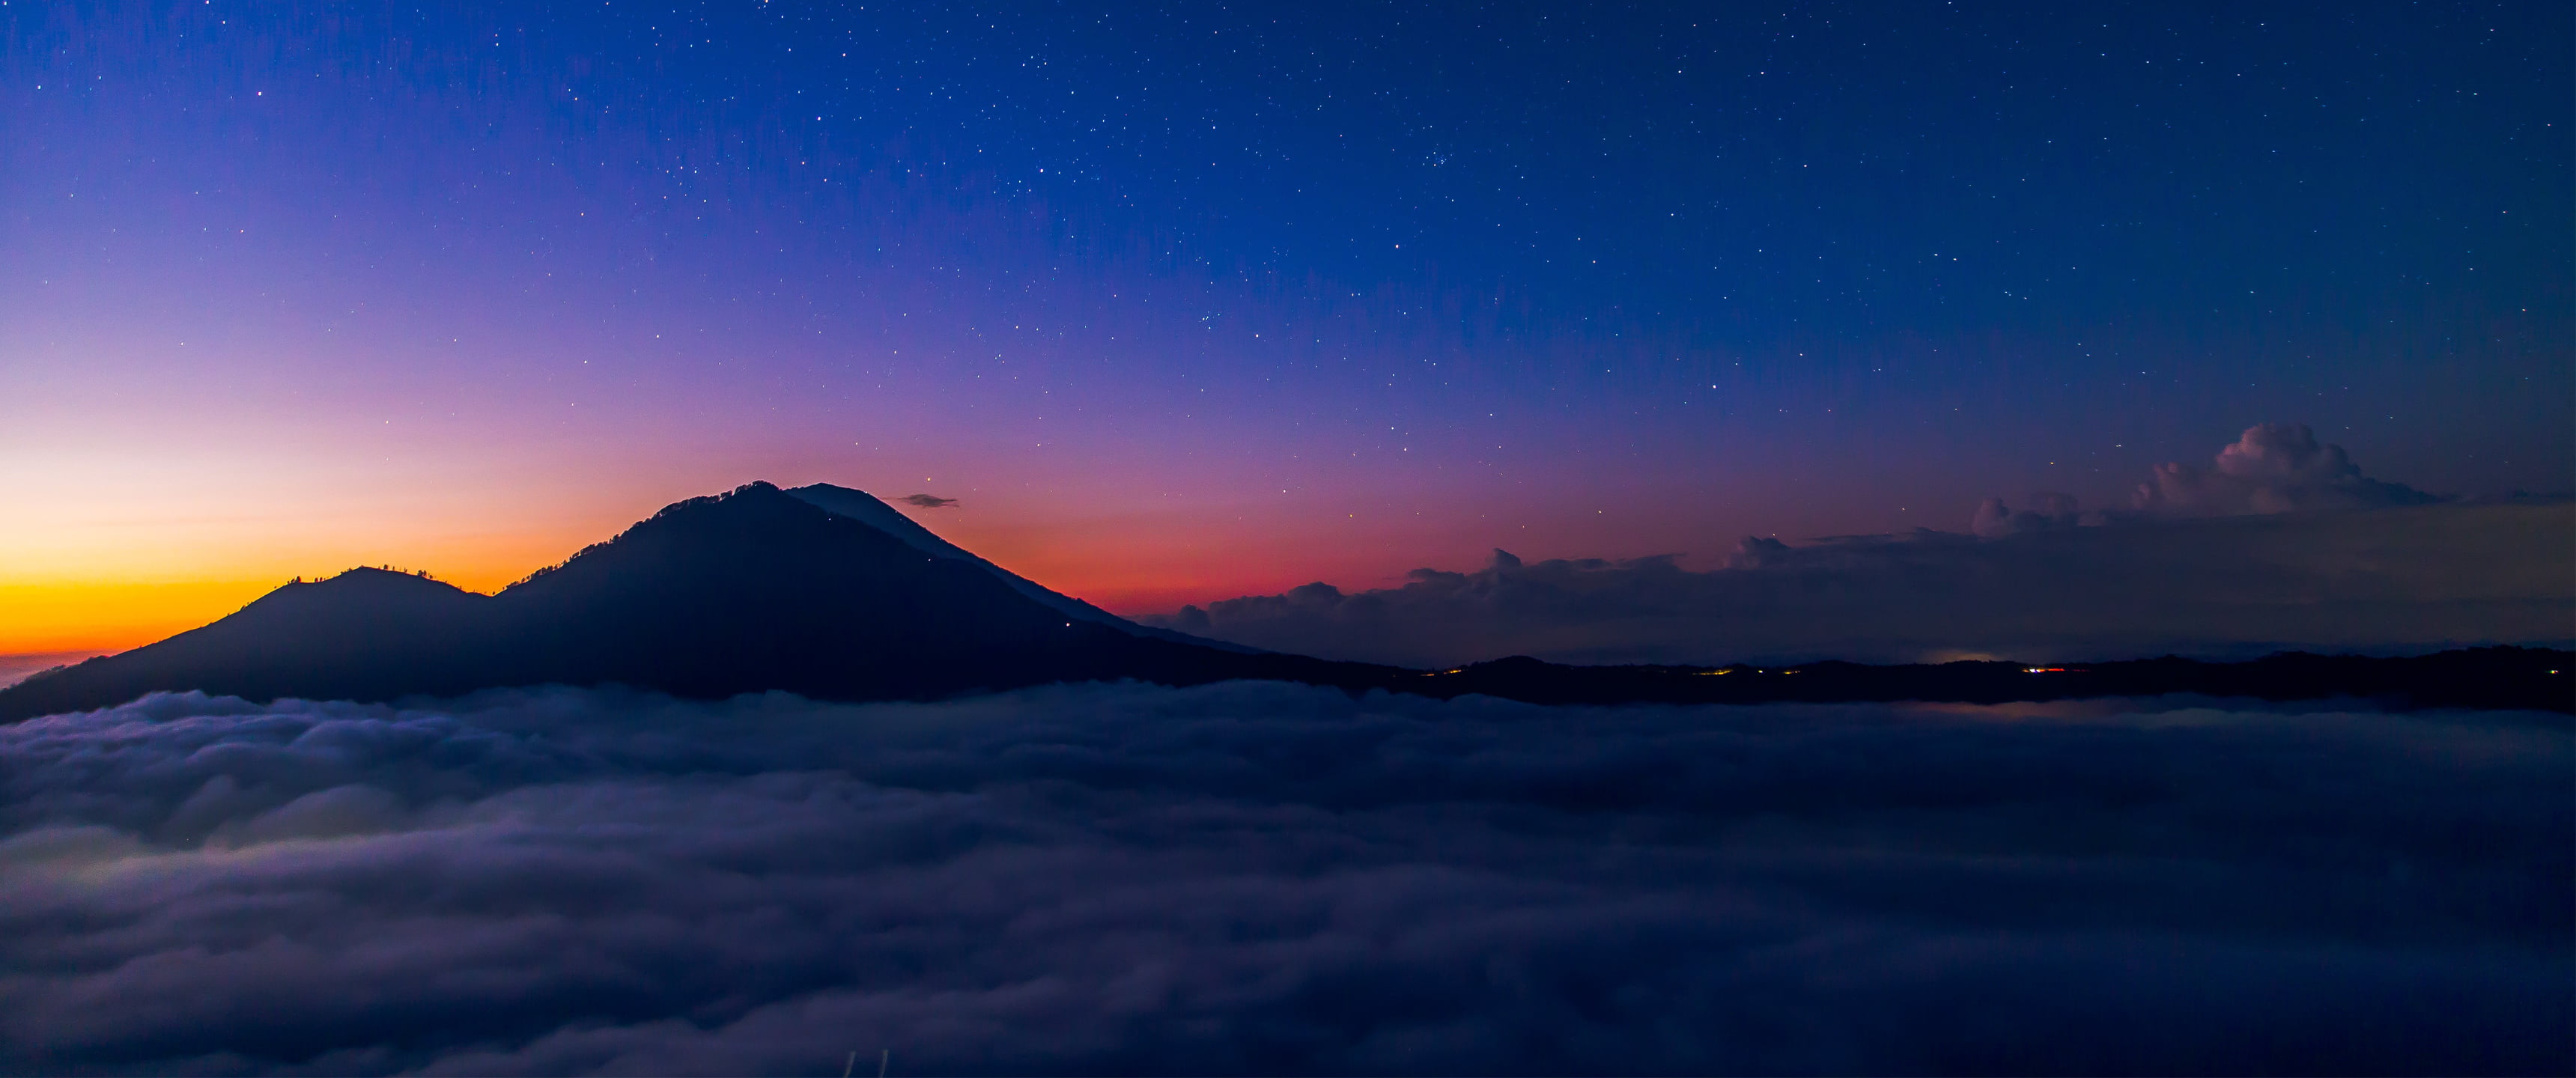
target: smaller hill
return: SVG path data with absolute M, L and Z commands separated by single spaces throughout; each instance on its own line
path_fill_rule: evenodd
M 120 702 L 156 690 L 187 688 L 254 699 L 291 695 L 313 698 L 388 699 L 406 695 L 459 693 L 480 687 L 491 643 L 487 635 L 493 599 L 425 577 L 361 567 L 321 581 L 288 583 L 222 620 L 138 649 L 46 672 L 0 692 L 0 718 L 11 719 Z

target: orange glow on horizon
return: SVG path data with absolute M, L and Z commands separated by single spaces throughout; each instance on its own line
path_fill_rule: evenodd
M 154 576 L 114 575 L 91 558 L 44 575 L 0 574 L 0 655 L 80 651 L 117 652 L 155 642 L 223 618 L 296 577 L 319 579 L 362 564 L 421 571 L 466 590 L 490 594 L 595 542 L 604 541 L 651 511 L 650 506 L 632 518 L 583 526 L 559 523 L 526 533 L 365 542 L 361 535 L 344 533 L 324 542 L 279 542 L 262 549 L 251 534 L 204 535 L 183 555 L 134 551 L 134 560 L 165 571 Z M 1069 528 L 1040 545 L 1020 543 L 1043 529 L 956 527 L 963 521 L 920 514 L 970 551 L 985 537 L 1011 549 L 990 560 L 1045 586 L 1127 617 L 1169 612 L 1186 604 L 1279 591 L 1321 578 L 1351 589 L 1385 585 L 1383 567 L 1361 557 L 1295 557 L 1293 538 L 1246 544 L 1244 536 L 1157 529 L 1146 543 L 1121 527 Z
M 118 652 L 169 637 L 226 616 L 284 582 L 262 579 L 138 583 L 107 581 L 74 581 L 45 584 L 0 584 L 0 655 L 85 651 Z
M 485 490 L 466 483 L 366 483 L 335 475 L 295 482 L 259 469 L 172 477 L 195 480 L 143 485 L 94 468 L 19 475 L 34 480 L 0 499 L 0 516 L 48 521 L 42 531 L 0 529 L 0 655 L 129 650 L 221 619 L 291 579 L 324 577 L 361 565 L 392 565 L 486 595 L 619 533 L 672 501 L 732 486 L 702 477 L 631 472 L 583 487 Z M 905 514 L 949 540 L 1027 579 L 1123 616 L 1140 617 L 1244 595 L 1277 593 L 1319 579 L 1348 591 L 1403 585 L 1402 570 L 1421 565 L 1469 571 L 1483 564 L 1494 537 L 1450 519 L 1436 524 L 1414 514 L 1315 514 L 1201 498 L 1176 505 L 1098 500 L 1069 493 L 973 491 L 967 509 L 910 510 Z M 1513 544 L 1525 555 L 1544 558 L 1553 544 L 1523 530 Z M 787 486 L 825 478 L 782 469 Z M 170 492 L 136 498 L 137 488 Z

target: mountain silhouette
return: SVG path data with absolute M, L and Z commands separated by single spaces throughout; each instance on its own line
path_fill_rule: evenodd
M 469 656 L 488 649 L 494 598 L 414 575 L 361 567 L 325 581 L 288 583 L 222 620 L 139 649 L 39 675 L 0 692 L 0 719 L 122 701 L 156 689 L 197 688 L 255 699 L 296 696 L 320 699 L 386 699 L 415 694 L 451 694 L 486 685 Z
M 1446 671 L 1420 671 L 1256 651 L 1142 627 L 1018 577 L 943 540 L 861 491 L 821 485 L 790 491 L 755 482 L 722 495 L 685 500 L 494 595 L 474 594 L 426 577 L 370 568 L 283 586 L 228 617 L 151 645 L 36 675 L 0 691 L 0 722 L 119 704 L 150 692 L 193 690 L 265 701 L 282 697 L 384 701 L 512 686 L 617 684 L 702 699 L 773 690 L 835 700 L 927 699 L 1065 681 L 1132 679 L 1174 685 L 1257 678 L 1448 697 L 1478 693 L 1543 704 L 1925 701 L 1995 702 L 2188 692 L 2285 700 L 2358 695 L 2401 706 L 2455 706 L 2576 712 L 2576 654 L 2540 649 L 2486 648 L 2396 659 L 2288 654 L 2242 663 L 2203 663 L 2173 657 L 2036 670 L 1994 661 L 1882 667 L 1830 662 L 1783 668 L 1574 667 L 1518 656 Z
M 1130 634 L 1250 654 L 1264 653 L 1261 649 L 1203 638 L 1128 621 L 1083 601 L 1053 591 L 1010 572 L 936 535 L 883 501 L 863 491 L 826 484 L 815 484 L 804 487 L 786 489 L 785 493 L 831 513 L 859 521 L 884 532 L 930 557 L 964 562 L 983 569 L 1020 594 L 1073 620 L 1112 626 Z
M 929 698 L 1071 680 L 1141 679 L 1179 685 L 1252 677 L 1353 686 L 1381 682 L 1395 670 L 1214 645 L 1138 626 L 1018 578 L 911 525 L 903 535 L 861 518 L 852 499 L 873 497 L 840 488 L 798 496 L 762 482 L 729 493 L 677 502 L 615 537 L 488 597 L 414 575 L 359 568 L 319 582 L 287 584 L 223 620 L 142 648 L 40 675 L 0 692 L 0 720 L 115 704 L 150 691 L 187 689 L 259 699 L 287 696 L 383 700 L 512 685 L 625 685 L 704 699 L 775 689 L 835 700 Z

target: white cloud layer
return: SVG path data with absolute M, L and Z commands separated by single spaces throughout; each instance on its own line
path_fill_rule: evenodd
M 1087 685 L 935 705 L 822 705 L 780 695 L 713 704 L 575 690 L 496 692 L 428 709 L 156 696 L 122 708 L 0 727 L 0 1069 L 65 1073 L 836 1073 L 852 1050 L 903 1073 L 2566 1072 L 2575 1013 L 2576 743 L 2562 717 L 2314 714 L 2132 705 L 1556 709 L 1239 683 L 1188 690 Z

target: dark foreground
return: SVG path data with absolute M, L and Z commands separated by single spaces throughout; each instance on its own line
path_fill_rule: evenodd
M 2576 712 L 2576 653 L 2550 649 L 2491 647 L 2396 658 L 2283 653 L 2252 661 L 2217 664 L 2173 657 L 2039 667 L 2001 661 L 1882 666 L 1832 662 L 1769 668 L 1613 667 L 1563 666 L 1520 657 L 1422 676 L 1441 697 L 1478 693 L 1534 703 L 1712 703 L 1897 701 L 2007 703 L 2183 693 L 2282 702 L 2356 698 L 2382 708 L 2487 708 Z

